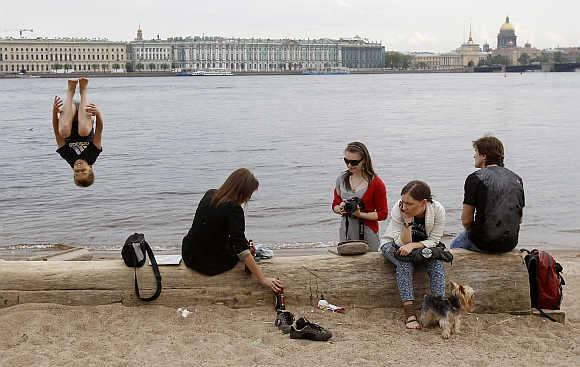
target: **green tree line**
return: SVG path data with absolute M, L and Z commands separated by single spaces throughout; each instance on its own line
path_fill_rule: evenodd
M 411 64 L 412 58 L 413 56 L 394 51 L 389 51 L 385 53 L 385 64 L 387 68 L 400 69 L 408 69 Z

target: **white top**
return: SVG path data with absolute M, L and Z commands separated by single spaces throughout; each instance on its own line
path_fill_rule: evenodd
M 446 216 L 445 210 L 441 203 L 435 200 L 432 203 L 428 202 L 426 206 L 425 221 L 425 227 L 428 238 L 423 241 L 419 241 L 426 247 L 433 247 L 438 244 L 442 237 L 445 224 Z M 380 252 L 383 245 L 387 242 L 393 241 L 400 246 L 404 245 L 400 239 L 401 231 L 403 230 L 404 224 L 399 206 L 401 200 L 399 199 L 392 208 L 390 212 L 391 220 L 386 230 L 381 239 L 382 246 L 379 249 Z

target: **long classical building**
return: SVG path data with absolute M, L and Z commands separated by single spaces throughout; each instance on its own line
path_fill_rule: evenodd
M 320 70 L 345 67 L 355 69 L 384 68 L 384 46 L 378 43 L 369 42 L 359 37 L 335 40 L 329 39 L 303 40 L 279 39 L 249 39 L 214 37 L 194 37 L 144 40 L 142 31 L 139 27 L 136 39 L 130 42 L 114 42 L 106 40 L 75 39 L 69 38 L 54 39 L 40 38 L 32 39 L 0 38 L 0 73 L 47 73 L 70 72 L 100 72 L 202 70 L 216 68 L 234 71 L 257 72 Z
M 478 65 L 481 60 L 485 60 L 489 56 L 489 52 L 483 52 L 478 44 L 473 41 L 472 35 L 470 29 L 469 39 L 454 51 L 443 53 L 434 53 L 424 52 L 412 53 L 412 66 L 417 69 L 440 70 L 461 70 L 467 67 L 473 67 Z
M 452 52 L 444 53 L 422 52 L 414 52 L 409 54 L 412 56 L 411 63 L 412 68 L 423 70 L 437 70 L 446 71 L 462 69 L 461 58 L 458 53 Z
M 369 42 L 359 38 L 334 40 L 328 39 L 304 40 L 280 39 L 249 39 L 214 37 L 194 37 L 144 40 L 142 35 L 142 31 L 139 27 L 136 39 L 128 43 L 127 51 L 130 70 L 139 71 L 178 70 L 202 70 L 216 68 L 239 72 L 263 72 L 313 70 L 320 70 L 343 67 L 359 69 L 364 68 L 384 68 L 384 48 L 381 44 Z
M 73 39 L 47 39 L 43 38 L 29 39 L 0 38 L 0 73 L 14 73 L 19 72 L 46 73 L 64 71 L 100 71 L 104 72 L 119 71 L 124 71 L 126 64 L 126 43 L 103 40 Z

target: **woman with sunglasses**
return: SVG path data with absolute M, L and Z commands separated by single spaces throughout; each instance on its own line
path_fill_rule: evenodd
M 413 250 L 436 246 L 442 238 L 445 221 L 445 208 L 438 202 L 433 200 L 430 188 L 425 182 L 414 180 L 405 185 L 401 192 L 401 199 L 391 208 L 391 220 L 383 237 L 386 241 L 381 247 L 383 255 L 394 265 L 397 283 L 405 315 L 405 324 L 407 329 L 421 329 L 420 325 L 414 310 L 413 279 L 414 266 L 412 262 L 402 261 L 396 258 L 395 254 L 402 256 L 409 256 Z M 426 263 L 426 270 L 429 275 L 431 295 L 445 296 L 445 273 L 441 260 L 433 260 Z
M 348 144 L 344 152 L 344 159 L 347 169 L 339 175 L 336 181 L 332 206 L 334 213 L 342 216 L 339 234 L 340 241 L 355 240 L 366 240 L 370 251 L 377 251 L 380 245 L 378 234 L 379 226 L 378 221 L 386 220 L 388 212 L 386 187 L 384 183 L 374 172 L 370 155 L 365 145 L 359 142 L 353 142 Z

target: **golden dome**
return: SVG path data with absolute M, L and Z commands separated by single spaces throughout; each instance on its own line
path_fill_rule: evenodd
M 500 32 L 505 31 L 515 31 L 515 29 L 511 23 L 509 21 L 509 17 L 506 17 L 506 22 L 501 26 L 500 31 Z

